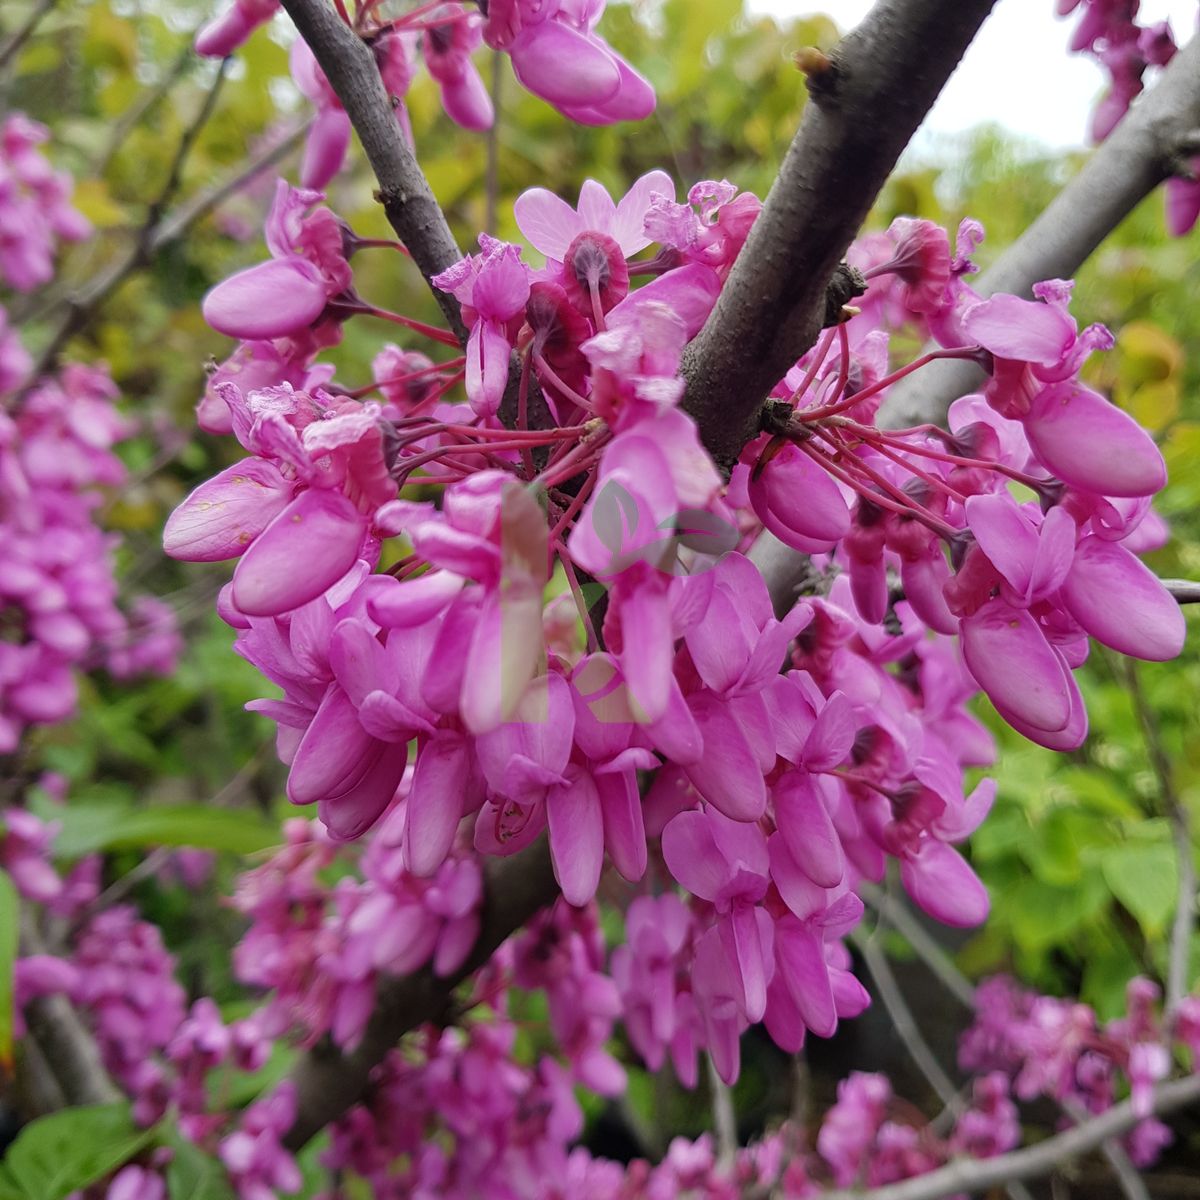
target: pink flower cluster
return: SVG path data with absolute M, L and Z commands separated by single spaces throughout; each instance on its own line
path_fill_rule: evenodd
M 536 0 L 496 0 L 476 7 L 454 0 L 432 0 L 393 20 L 377 15 L 378 2 L 359 3 L 352 28 L 369 44 L 402 128 L 411 143 L 412 133 L 404 101 L 421 57 L 438 88 L 446 115 L 463 128 L 476 131 L 490 128 L 495 118 L 491 98 L 470 56 L 482 43 L 509 54 L 518 82 L 575 121 L 596 126 L 643 118 L 653 111 L 656 96 L 650 83 L 593 31 L 605 7 L 605 0 Z M 350 140 L 350 119 L 304 39 L 298 37 L 291 47 L 291 73 L 296 86 L 317 110 L 299 177 L 306 187 L 323 188 L 340 169 Z M 238 0 L 200 32 L 195 43 L 198 54 L 221 58 L 231 53 L 278 10 L 278 0 Z
M 48 128 L 16 111 L 5 118 L 0 128 L 0 281 L 21 292 L 29 292 L 52 279 L 54 272 L 54 257 L 57 241 L 81 241 L 91 233 L 90 223 L 70 203 L 73 184 L 70 174 L 55 171 L 39 147 L 49 138 Z M 0 392 L 4 391 L 3 370 L 0 366 Z
M 1174 1044 L 1188 1047 L 1194 1068 L 1200 1063 L 1200 998 L 1186 996 L 1172 1013 L 1158 1014 L 1159 987 L 1151 981 L 1137 976 L 1127 986 L 1127 1014 L 1103 1026 L 1088 1005 L 1029 992 L 1004 976 L 981 983 L 976 994 L 976 1021 L 960 1042 L 960 1064 L 965 1070 L 999 1070 L 1012 1080 L 1015 1095 L 1024 1102 L 1042 1096 L 1077 1105 L 1092 1115 L 1103 1112 L 1115 1104 L 1122 1081 L 1141 1120 L 1126 1139 L 1131 1158 L 1139 1167 L 1151 1166 L 1173 1138 L 1169 1129 L 1149 1113 L 1153 1086 L 1171 1075 Z
M 165 674 L 173 669 L 181 646 L 169 608 L 148 597 L 135 601 L 129 616 L 120 609 L 112 559 L 116 539 L 96 526 L 96 511 L 104 500 L 103 490 L 123 483 L 126 470 L 112 448 L 133 430 L 115 408 L 116 390 L 105 370 L 69 364 L 53 376 L 36 380 L 14 408 L 0 413 L 0 575 L 0 610 L 7 633 L 0 643 L 0 754 L 13 750 L 27 725 L 59 722 L 72 714 L 76 700 L 75 669 L 104 667 L 123 677 L 146 671 Z
M 727 484 L 683 409 L 682 349 L 705 321 L 759 208 L 729 183 L 701 183 L 678 205 L 669 176 L 651 171 L 619 202 L 588 180 L 575 208 L 539 188 L 516 201 L 517 223 L 547 263 L 526 265 L 522 247 L 490 239 L 434 281 L 459 300 L 471 334 L 464 356 L 441 362 L 385 348 L 366 387 L 340 388 L 314 359 L 343 321 L 363 314 L 402 323 L 446 346 L 450 335 L 376 308 L 353 292 L 344 251 L 355 240 L 313 194 L 280 189 L 267 236 L 274 258 L 216 286 L 204 307 L 215 326 L 245 339 L 212 396 L 249 457 L 199 487 L 167 522 L 166 549 L 181 559 L 239 559 L 219 611 L 238 631 L 237 649 L 284 692 L 252 706 L 275 720 L 292 802 L 313 804 L 334 840 L 357 839 L 384 815 L 402 886 L 393 899 L 340 895 L 341 934 L 318 912 L 296 984 L 265 977 L 295 1009 L 317 1014 L 305 1027 L 354 1040 L 377 968 L 400 970 L 380 937 L 358 958 L 353 928 L 443 902 L 475 855 L 510 855 L 545 834 L 564 900 L 581 907 L 595 896 L 606 858 L 626 881 L 674 881 L 692 898 L 685 908 L 664 897 L 615 970 L 648 1062 L 670 1053 L 686 1078 L 705 1047 L 727 1081 L 737 1076 L 739 1034 L 758 1021 L 789 1051 L 866 1006 L 842 941 L 863 910 L 854 888 L 897 860 L 908 895 L 937 920 L 965 926 L 984 920 L 988 896 L 956 845 L 974 830 L 991 806 L 991 782 L 964 791 L 963 770 L 990 762 L 993 746 L 964 706 L 980 686 L 1012 726 L 1051 749 L 1079 746 L 1087 718 L 1072 672 L 1087 656 L 1089 635 L 1124 653 L 1161 660 L 1179 652 L 1184 622 L 1170 594 L 1135 555 L 1162 539 L 1149 502 L 1166 480 L 1160 452 L 1133 420 L 1077 379 L 1083 359 L 1112 340 L 1100 325 L 1078 330 L 1064 281 L 1039 284 L 1035 300 L 976 294 L 966 281 L 982 229 L 966 221 L 953 257 L 943 229 L 907 218 L 851 247 L 867 293 L 781 380 Z M 991 369 L 985 391 L 955 404 L 948 429 L 879 430 L 873 418 L 890 385 L 925 361 L 889 369 L 893 332 L 933 336 L 944 348 L 927 357 L 969 357 Z M 775 612 L 754 554 L 768 532 L 837 577 L 824 594 Z M 583 1065 L 611 1014 L 608 989 L 576 974 L 560 1010 L 579 1076 L 616 1082 L 602 1056 Z M 459 962 L 459 908 L 447 899 L 426 928 L 446 931 Z M 443 951 L 401 933 L 400 960 L 413 965 Z M 445 394 L 461 378 L 467 405 Z
M 1104 140 L 1120 121 L 1135 98 L 1143 91 L 1146 71 L 1168 65 L 1178 48 L 1168 20 L 1146 25 L 1138 23 L 1139 0 L 1055 0 L 1059 16 L 1081 9 L 1080 19 L 1070 43 L 1070 50 L 1091 54 L 1110 75 L 1110 88 L 1094 110 L 1091 135 L 1098 142 Z M 1200 217 L 1200 156 L 1193 156 L 1187 164 L 1187 173 L 1172 177 L 1163 185 L 1167 228 L 1174 237 L 1188 234 Z
M 296 819 L 285 824 L 286 847 L 264 865 L 243 876 L 232 901 L 252 922 L 234 953 L 235 970 L 241 982 L 268 992 L 259 1017 L 270 1036 L 293 1034 L 309 1045 L 328 1032 L 337 1044 L 351 1049 L 360 1041 L 373 1007 L 377 980 L 382 976 L 404 976 L 431 962 L 436 975 L 450 975 L 460 968 L 478 935 L 482 880 L 477 862 L 463 856 L 445 861 L 431 879 L 414 877 L 404 866 L 401 848 L 404 812 L 398 807 L 377 827 L 360 861 L 362 879 L 346 875 L 332 889 L 322 882 L 319 874 L 332 863 L 338 850 L 317 826 Z

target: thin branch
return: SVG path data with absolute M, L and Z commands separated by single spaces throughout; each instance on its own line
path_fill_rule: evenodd
M 38 0 L 24 24 L 20 26 L 0 49 L 0 71 L 5 68 L 35 31 L 38 25 L 56 4 L 58 0 Z
M 379 184 L 377 195 L 393 228 L 408 249 L 426 281 L 463 257 L 444 216 L 395 118 L 392 102 L 385 90 L 372 51 L 325 0 L 281 0 L 284 7 L 317 60 L 350 118 Z M 468 336 L 457 300 L 430 284 L 430 290 L 456 336 L 464 346 Z
M 946 952 L 928 932 L 907 906 L 880 888 L 866 881 L 861 881 L 856 890 L 865 903 L 896 928 L 928 969 L 963 1006 L 973 1011 L 975 1007 L 975 989 Z M 1102 1142 L 1101 1151 L 1111 1167 L 1127 1200 L 1149 1200 L 1145 1186 L 1123 1147 L 1111 1137 Z M 1087 1120 L 1088 1113 L 1076 1104 L 1068 1100 L 1059 1106 L 1077 1123 Z
M 84 329 L 100 307 L 133 273 L 145 265 L 166 246 L 176 241 L 197 222 L 260 174 L 288 154 L 303 140 L 308 128 L 306 124 L 288 135 L 283 141 L 258 155 L 225 180 L 200 193 L 152 226 L 148 237 L 141 230 L 127 254 L 76 294 L 57 298 L 44 313 L 34 315 L 31 319 L 38 319 L 57 308 L 64 308 L 65 312 L 29 379 L 32 383 L 43 373 L 70 338 Z
M 364 1097 L 370 1075 L 403 1034 L 429 1021 L 445 1020 L 449 1016 L 452 989 L 485 963 L 504 940 L 555 899 L 558 889 L 551 869 L 547 842 L 545 837 L 508 858 L 491 861 L 485 869 L 485 901 L 481 933 L 467 961 L 449 977 L 437 978 L 428 968 L 405 977 L 383 981 L 378 989 L 375 1007 L 361 1043 L 351 1052 L 343 1054 L 326 1042 L 311 1050 L 291 1076 L 297 1088 L 297 1116 L 283 1143 L 296 1152 L 322 1128 Z
M 1068 1160 L 1096 1149 L 1104 1140 L 1124 1135 L 1148 1115 L 1165 1116 L 1200 1099 L 1200 1078 L 1198 1074 L 1159 1084 L 1153 1089 L 1148 1113 L 1137 1114 L 1130 1099 L 1081 1124 L 1032 1146 L 987 1159 L 964 1159 L 952 1162 L 928 1174 L 901 1182 L 867 1190 L 841 1190 L 825 1193 L 821 1200 L 937 1200 L 958 1193 L 979 1193 L 1008 1182 L 1028 1180 L 1044 1176 Z
M 113 126 L 104 149 L 89 169 L 91 175 L 99 176 L 104 173 L 138 122 L 162 100 L 182 77 L 199 60 L 194 50 L 193 37 L 187 40 L 172 66 L 157 83 L 142 90 Z
M 964 1109 L 963 1101 L 958 1089 L 945 1072 L 922 1034 L 887 961 L 877 942 L 878 935 L 886 926 L 882 918 L 869 937 L 858 936 L 854 939 L 875 984 L 880 999 L 897 1035 L 910 1057 L 939 1099 L 957 1117 Z
M 1028 296 L 1035 281 L 1071 277 L 1115 227 L 1176 168 L 1179 151 L 1200 125 L 1200 37 L 1196 37 L 1174 57 L 1153 88 L 1139 99 L 1114 131 L 1046 209 L 972 286 L 984 297 L 1000 291 Z M 977 388 L 985 376 L 966 360 L 941 360 L 893 387 L 879 410 L 879 424 L 884 427 L 899 428 L 930 421 L 940 423 L 954 399 Z
M 703 330 L 689 348 L 684 365 L 689 387 L 684 405 L 700 426 L 706 444 L 719 463 L 729 465 L 756 430 L 757 413 L 768 392 L 813 342 L 833 302 L 838 309 L 861 289 L 861 279 L 839 263 L 895 164 L 996 0 L 879 0 L 865 20 L 830 53 L 828 69 L 809 77 L 810 97 L 797 132 L 763 208 Z M 847 294 L 829 298 L 830 286 Z
M 133 271 L 149 262 L 156 247 L 156 237 L 166 208 L 178 190 L 186 162 L 203 128 L 214 111 L 226 77 L 229 59 L 224 59 L 195 116 L 182 135 L 163 185 L 158 195 L 151 203 L 131 249 L 125 258 L 92 282 L 81 296 L 66 298 L 67 311 L 39 356 L 28 378 L 30 385 L 50 370 L 66 343 L 87 324 L 99 304 Z
M 109 1103 L 121 1100 L 122 1096 L 105 1071 L 95 1039 L 83 1024 L 68 998 L 63 995 L 51 995 L 35 999 L 25 1006 L 24 1012 L 29 1039 L 35 1043 L 66 1101 L 72 1105 Z M 46 950 L 29 912 L 24 909 L 21 920 L 21 946 L 23 955 L 44 954 Z
M 1163 743 L 1156 719 L 1143 693 L 1137 668 L 1131 660 L 1125 659 L 1123 663 L 1126 684 L 1141 731 L 1148 757 L 1157 782 L 1161 803 L 1171 827 L 1177 860 L 1177 897 L 1169 948 L 1165 1000 L 1165 1008 L 1170 1013 L 1188 992 L 1189 954 L 1194 923 L 1197 882 L 1189 817 L 1186 807 L 1175 786 L 1170 758 Z
M 713 1126 L 717 1150 L 717 1160 L 720 1165 L 727 1168 L 733 1165 L 739 1144 L 736 1119 L 730 1087 L 720 1078 L 711 1055 L 705 1054 L 708 1086 L 710 1091 Z
M 1188 580 L 1170 579 L 1164 579 L 1163 584 L 1180 605 L 1200 603 L 1200 582 Z

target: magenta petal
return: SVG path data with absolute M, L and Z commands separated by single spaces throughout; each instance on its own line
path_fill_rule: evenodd
M 620 83 L 617 92 L 603 103 L 583 107 L 561 106 L 561 111 L 569 118 L 581 124 L 601 126 L 623 121 L 641 121 L 655 111 L 656 95 L 651 84 L 596 35 L 592 35 L 594 41 L 599 42 L 608 50 L 619 71 Z
M 351 123 L 349 116 L 339 105 L 319 109 L 308 136 L 300 172 L 301 183 L 305 188 L 323 189 L 341 168 L 350 141 Z
M 573 239 L 584 229 L 577 212 L 566 202 L 546 189 L 538 187 L 526 190 L 515 201 L 513 206 L 514 218 L 523 235 L 539 251 L 547 257 L 562 262 Z
M 723 947 L 741 987 L 744 1016 L 753 1024 L 761 1020 L 766 1008 L 766 988 L 770 973 L 765 958 L 758 919 L 758 911 L 753 904 L 735 903 L 727 920 L 720 922 L 719 926 Z
M 1126 413 L 1094 391 L 1072 380 L 1046 387 L 1034 400 L 1023 424 L 1031 447 L 1041 464 L 1068 484 L 1106 496 L 1135 497 L 1153 494 L 1165 486 L 1167 477 L 1162 455 L 1148 434 Z
M 1012 713 L 1028 724 L 1049 732 L 1061 731 L 1067 726 L 1071 713 L 1070 693 L 1064 667 L 1035 620 L 1027 611 L 1015 609 L 997 597 L 989 601 L 961 623 L 961 646 L 966 664 L 976 680 L 998 707 Z
M 307 804 L 344 791 L 369 771 L 383 746 L 362 729 L 354 706 L 341 688 L 333 684 L 328 690 L 301 741 L 292 762 L 287 785 L 288 798 L 295 804 Z
M 271 616 L 290 611 L 320 596 L 355 564 L 368 522 L 343 493 L 324 489 L 307 489 L 290 502 L 251 545 L 238 564 L 233 577 L 233 601 L 242 612 L 251 616 Z
M 692 894 L 711 901 L 715 900 L 729 878 L 729 865 L 716 844 L 711 824 L 700 810 L 693 810 L 677 814 L 668 822 L 661 835 L 662 851 L 665 863 L 673 878 Z
M 653 722 L 664 716 L 670 697 L 671 662 L 674 654 L 672 626 L 669 601 L 666 592 L 656 587 L 647 586 L 636 589 L 622 601 L 620 609 L 622 632 L 624 644 L 619 659 L 634 711 L 639 720 Z
M 284 259 L 272 259 L 237 273 L 214 287 L 204 298 L 202 309 L 205 320 L 214 329 L 229 336 L 247 340 L 264 340 L 293 335 L 309 327 L 323 312 L 327 299 L 326 287 L 318 269 L 306 260 L 295 256 Z
M 472 409 L 480 416 L 491 416 L 498 410 L 507 381 L 511 348 L 506 337 L 490 320 L 479 320 L 473 329 L 468 340 L 465 385 Z
M 597 787 L 590 774 L 580 769 L 571 769 L 568 785 L 551 788 L 546 797 L 546 812 L 549 828 L 549 840 L 555 876 L 568 903 L 579 906 L 587 903 L 594 897 L 602 866 L 604 849 L 604 827 Z
M 611 774 L 597 775 L 596 781 L 603 818 L 605 843 L 615 868 L 627 880 L 634 883 L 644 875 L 647 863 L 647 849 L 641 798 L 635 773 L 628 771 Z
M 850 700 L 842 691 L 835 691 L 822 708 L 813 727 L 804 744 L 803 761 L 808 770 L 819 772 L 829 770 L 841 764 L 849 754 L 853 746 L 859 723 Z
M 513 42 L 509 50 L 515 74 L 522 86 L 554 105 L 585 106 L 603 103 L 617 92 L 621 82 L 619 69 L 612 56 L 593 40 L 564 24 L 553 19 L 525 27 Z
M 648 246 L 652 239 L 645 233 L 644 224 L 652 197 L 657 194 L 662 195 L 674 202 L 675 196 L 675 185 L 670 176 L 663 170 L 652 170 L 639 178 L 619 202 L 608 232 L 618 243 L 627 258 Z
M 368 601 L 367 610 L 371 618 L 386 628 L 407 628 L 419 626 L 441 613 L 461 591 L 465 583 L 464 577 L 446 571 L 434 570 L 417 578 L 401 582 L 396 581 L 390 576 L 377 576 L 391 586 L 382 586 L 373 592 Z
M 420 748 L 412 783 L 406 803 L 405 830 L 405 857 L 409 868 L 416 876 L 431 877 L 443 863 L 452 846 L 455 832 L 463 813 L 463 797 L 467 789 L 470 770 L 470 759 L 465 739 L 454 735 L 434 736 Z
M 1092 536 L 1081 540 L 1060 594 L 1070 613 L 1092 637 L 1122 653 L 1150 661 L 1163 661 L 1176 657 L 1182 649 L 1187 628 L 1182 611 L 1160 580 L 1134 555 L 1119 544 Z
M 704 741 L 704 749 L 697 762 L 687 766 L 686 773 L 696 790 L 726 816 L 736 821 L 757 821 L 765 811 L 766 793 L 762 772 L 745 734 L 725 704 L 706 693 L 692 697 L 691 709 Z
M 986 890 L 970 866 L 953 848 L 935 840 L 927 840 L 916 855 L 901 861 L 901 878 L 905 888 L 916 904 L 936 920 L 953 927 L 972 927 L 980 924 L 986 919 L 989 909 L 989 898 Z
M 962 323 L 968 336 L 1002 358 L 1055 366 L 1067 355 L 1075 340 L 1076 325 L 1061 309 L 1036 301 L 1028 301 L 1009 294 L 999 294 L 970 307 L 963 316 Z
M 195 39 L 194 48 L 197 54 L 207 57 L 223 58 L 229 55 L 249 37 L 258 23 L 247 15 L 240 4 L 233 2 L 226 11 L 202 27 Z
M 815 884 L 825 888 L 832 888 L 841 882 L 845 866 L 841 842 L 812 777 L 803 773 L 792 771 L 783 776 L 772 788 L 777 827 L 795 861 Z
M 1067 724 L 1062 730 L 1048 731 L 1033 726 L 1000 705 L 995 706 L 1000 716 L 1018 732 L 1031 741 L 1046 748 L 1059 752 L 1068 752 L 1079 748 L 1087 736 L 1088 728 L 1087 710 L 1077 684 L 1064 660 L 1063 668 L 1070 698 L 1070 714 Z
M 1200 217 L 1200 180 L 1189 180 L 1181 178 L 1173 178 L 1166 181 L 1164 188 L 1165 212 L 1168 232 L 1175 237 L 1181 237 L 1190 232 Z M 1193 160 L 1193 170 L 1197 169 L 1195 165 L 1199 160 Z
M 240 556 L 288 502 L 292 488 L 273 463 L 257 458 L 247 458 L 223 471 L 194 490 L 171 514 L 164 529 L 163 546 L 168 556 L 185 561 L 218 561 Z
M 827 890 L 813 882 L 791 853 L 781 833 L 777 831 L 768 840 L 768 847 L 771 878 L 784 902 L 796 917 L 806 920 L 824 912 L 828 901 Z
M 1007 491 L 994 494 L 968 496 L 965 505 L 967 524 L 984 554 L 1016 592 L 1023 596 L 1027 595 L 1037 549 L 1038 537 L 1032 522 Z
M 460 79 L 451 83 L 439 82 L 443 105 L 448 116 L 461 127 L 473 131 L 482 131 L 490 128 L 494 120 L 494 110 L 488 91 L 475 67 L 468 62 Z
M 849 510 L 834 479 L 807 455 L 790 444 L 773 457 L 750 483 L 749 490 L 752 504 L 761 518 L 767 512 L 773 519 L 772 530 L 781 541 L 805 551 L 815 543 L 829 545 L 845 536 L 850 526 Z
M 346 841 L 358 838 L 374 825 L 393 799 L 407 765 L 407 747 L 403 745 L 386 747 L 362 778 L 340 795 L 323 798 L 318 805 L 319 817 L 335 840 Z
M 837 1014 L 821 937 L 807 925 L 787 921 L 781 922 L 776 932 L 776 949 L 778 966 L 789 991 L 806 1025 L 818 1036 L 830 1037 L 837 1027 Z

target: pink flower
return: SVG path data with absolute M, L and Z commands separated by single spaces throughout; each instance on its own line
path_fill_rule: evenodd
M 604 0 L 568 0 L 545 6 L 525 0 L 498 0 L 488 6 L 483 38 L 490 47 L 509 53 L 517 79 L 530 91 L 548 101 L 574 121 L 601 125 L 623 120 L 641 120 L 654 110 L 655 94 L 649 83 L 592 31 L 604 8 Z
M 664 171 L 652 171 L 639 178 L 619 203 L 614 203 L 607 190 L 593 179 L 584 181 L 577 210 L 544 188 L 526 190 L 514 203 L 514 214 L 520 229 L 532 245 L 556 264 L 564 287 L 584 316 L 611 309 L 628 292 L 629 278 L 625 260 L 651 243 L 643 225 L 654 194 L 674 198 L 674 184 Z

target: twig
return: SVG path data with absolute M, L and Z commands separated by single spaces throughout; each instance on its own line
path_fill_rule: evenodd
M 122 1095 L 105 1072 L 95 1040 L 66 996 L 60 994 L 40 997 L 26 1005 L 24 1011 L 29 1038 L 35 1042 L 52 1073 L 65 1100 L 72 1105 L 108 1103 L 120 1100 Z M 46 951 L 29 911 L 24 909 L 21 918 L 21 946 L 24 955 L 42 954 Z
M 1131 1100 L 1127 1100 L 1073 1128 L 1051 1137 L 1036 1145 L 986 1159 L 961 1159 L 920 1177 L 868 1190 L 841 1190 L 825 1193 L 821 1200 L 938 1200 L 959 1192 L 979 1193 L 1004 1183 L 1034 1179 L 1049 1173 L 1065 1161 L 1095 1149 L 1105 1140 L 1122 1136 L 1148 1115 L 1164 1116 L 1200 1099 L 1200 1074 L 1158 1084 L 1152 1091 L 1148 1113 L 1137 1114 Z
M 922 962 L 963 1006 L 973 1011 L 975 1007 L 975 989 L 967 978 L 915 917 L 907 906 L 869 882 L 863 881 L 856 887 L 860 898 L 894 926 L 903 935 Z M 1145 1186 L 1123 1147 L 1111 1137 L 1102 1141 L 1101 1150 L 1112 1169 L 1127 1200 L 1149 1200 Z M 1067 1100 L 1059 1106 L 1077 1123 L 1087 1119 L 1088 1114 L 1077 1105 Z
M 754 431 L 761 400 L 812 343 L 826 319 L 829 289 L 844 290 L 843 304 L 862 288 L 840 261 L 892 169 L 996 0 L 879 0 L 866 19 L 830 53 L 828 70 L 809 79 L 810 101 L 763 208 L 705 326 L 689 348 L 683 365 L 689 388 L 683 405 L 699 423 L 705 443 L 719 463 L 730 464 Z
M 1132 660 L 1123 659 L 1125 680 L 1154 775 L 1157 781 L 1162 805 L 1171 827 L 1177 861 L 1178 890 L 1169 950 L 1165 998 L 1165 1008 L 1169 1014 L 1187 993 L 1190 944 L 1193 929 L 1197 884 L 1189 816 L 1175 785 L 1170 759 L 1163 744 L 1157 723 L 1141 688 L 1138 670 Z
M 964 1107 L 960 1092 L 944 1071 L 919 1028 L 884 955 L 878 945 L 877 938 L 886 925 L 881 917 L 874 931 L 867 938 L 856 934 L 854 941 L 862 956 L 897 1035 L 912 1060 L 940 1100 L 956 1116 L 960 1115 Z
M 1179 148 L 1200 125 L 1200 40 L 1197 36 L 1175 56 L 1152 89 L 1143 96 L 1048 207 L 972 286 L 984 297 L 998 291 L 1026 295 L 1037 280 L 1071 277 L 1116 226 L 1175 169 Z M 882 427 L 898 428 L 930 421 L 941 422 L 954 399 L 978 387 L 984 375 L 966 360 L 941 360 L 893 387 L 880 408 L 879 422 Z
M 281 0 L 284 7 L 317 60 L 350 118 L 379 184 L 378 197 L 394 230 L 407 248 L 426 281 L 463 257 L 444 215 L 400 129 L 371 50 L 325 0 Z M 430 290 L 459 341 L 465 346 L 468 337 L 457 299 L 430 284 Z
M 716 1143 L 718 1164 L 726 1168 L 733 1165 L 739 1144 L 736 1120 L 730 1088 L 720 1077 L 710 1055 L 705 1054 L 708 1087 L 710 1091 L 713 1126 Z
M 171 67 L 154 86 L 143 89 L 113 126 L 104 149 L 89 169 L 92 176 L 99 176 L 103 174 L 126 140 L 129 134 L 142 118 L 162 100 L 186 72 L 199 61 L 193 46 L 194 37 L 189 37 Z
M 38 0 L 24 24 L 17 29 L 0 50 L 0 70 L 4 69 L 19 51 L 36 29 L 38 25 L 54 6 L 58 0 Z
M 198 194 L 153 226 L 148 242 L 139 235 L 129 252 L 106 272 L 94 279 L 81 291 L 52 302 L 49 311 L 61 306 L 67 310 L 29 379 L 30 384 L 39 377 L 57 354 L 71 337 L 85 328 L 104 301 L 165 246 L 177 240 L 194 224 L 261 173 L 284 157 L 302 141 L 308 128 L 307 124 L 294 131 L 282 142 L 257 156 L 224 181 Z
M 183 133 L 161 190 L 149 207 L 131 249 L 126 258 L 92 283 L 81 297 L 69 297 L 65 301 L 68 310 L 39 356 L 28 378 L 30 385 L 47 373 L 70 338 L 84 327 L 102 300 L 132 272 L 149 261 L 155 248 L 155 240 L 164 212 L 180 185 L 184 166 L 203 128 L 214 110 L 226 76 L 229 60 L 224 59 L 195 117 Z
M 1200 603 L 1200 582 L 1188 580 L 1170 579 L 1164 579 L 1163 584 L 1180 605 Z

